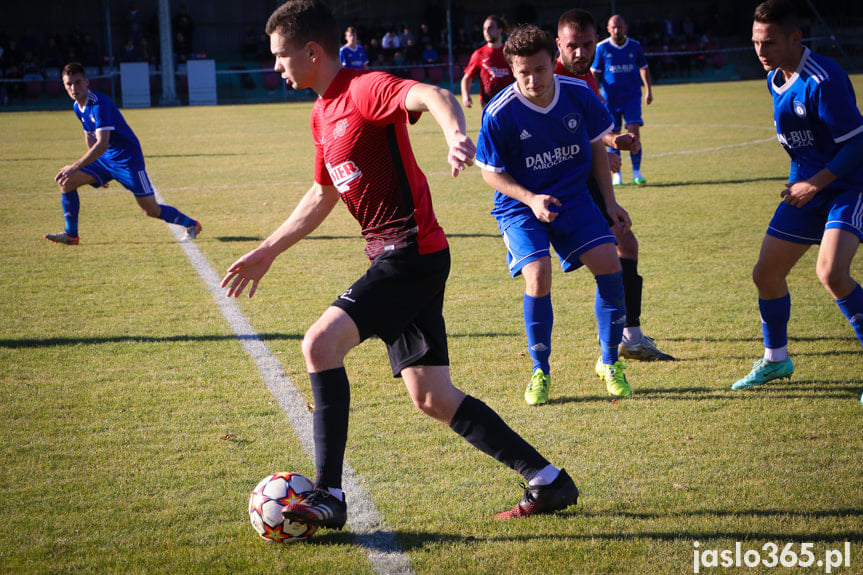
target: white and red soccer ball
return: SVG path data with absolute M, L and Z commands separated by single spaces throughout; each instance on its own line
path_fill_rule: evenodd
M 252 525 L 258 534 L 263 538 L 274 542 L 285 543 L 308 540 L 318 527 L 308 523 L 286 520 L 282 517 L 282 509 L 286 504 L 300 502 L 304 499 L 303 494 L 313 490 L 313 483 L 306 477 L 296 472 L 279 472 L 267 476 L 257 485 L 251 494 L 249 502 L 249 514 Z

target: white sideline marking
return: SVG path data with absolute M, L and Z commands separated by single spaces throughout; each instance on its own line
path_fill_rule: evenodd
M 304 450 L 313 458 L 314 448 L 312 429 L 312 417 L 307 408 L 304 398 L 292 384 L 278 361 L 245 317 L 234 299 L 226 297 L 220 286 L 221 280 L 204 255 L 193 241 L 186 240 L 184 227 L 167 224 L 194 268 L 207 286 L 220 310 L 247 352 L 255 362 L 266 385 L 285 413 Z M 359 544 L 365 548 L 366 554 L 374 570 L 381 575 L 402 574 L 413 575 L 409 558 L 403 553 L 362 485 L 363 479 L 345 462 L 343 479 L 345 490 L 349 495 L 350 511 L 347 526 Z M 158 203 L 165 203 L 157 190 L 155 194 Z

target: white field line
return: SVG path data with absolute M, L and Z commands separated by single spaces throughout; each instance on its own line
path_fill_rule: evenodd
M 684 150 L 654 154 L 649 154 L 648 157 L 653 158 L 680 155 L 685 155 L 698 154 L 723 150 L 750 146 L 770 142 L 775 142 L 777 137 L 773 136 L 774 137 L 733 144 L 731 144 L 708 148 L 704 148 L 691 150 Z
M 193 241 L 185 239 L 185 230 L 178 226 L 168 225 L 194 268 L 207 286 L 217 305 L 247 352 L 259 368 L 262 379 L 287 416 L 294 431 L 305 451 L 313 458 L 314 448 L 312 429 L 312 417 L 301 394 L 292 384 L 278 361 L 245 317 L 235 301 L 227 297 L 220 287 L 221 279 L 211 266 L 205 256 Z M 350 510 L 347 526 L 357 541 L 364 549 L 373 569 L 382 575 L 399 574 L 414 574 L 409 559 L 401 550 L 363 486 L 363 480 L 346 461 L 344 467 L 344 489 L 349 494 Z M 156 191 L 156 200 L 163 203 L 160 193 Z

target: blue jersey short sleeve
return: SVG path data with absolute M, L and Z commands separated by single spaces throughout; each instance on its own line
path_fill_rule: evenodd
M 93 134 L 101 130 L 111 130 L 111 135 L 108 150 L 101 156 L 102 160 L 124 166 L 142 167 L 145 163 L 139 141 L 116 106 L 106 95 L 91 91 L 88 101 L 82 111 L 75 103 L 75 113 L 82 123 L 85 132 Z
M 797 72 L 786 82 L 779 84 L 782 72 L 774 71 L 768 75 L 768 86 L 773 97 L 777 137 L 791 159 L 789 182 L 806 180 L 824 168 L 837 154 L 844 143 L 863 132 L 863 117 L 857 107 L 855 93 L 847 74 L 832 60 L 813 53 L 806 49 Z M 830 184 L 827 189 L 863 188 L 863 161 L 859 166 Z

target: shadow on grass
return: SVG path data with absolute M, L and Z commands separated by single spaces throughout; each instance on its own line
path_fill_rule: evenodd
M 214 239 L 221 242 L 248 242 L 261 241 L 264 239 L 259 236 L 216 236 Z M 357 235 L 340 236 L 326 235 L 312 235 L 308 236 L 303 240 L 361 240 L 363 236 Z M 476 234 L 454 233 L 447 233 L 446 236 L 451 239 L 456 238 L 489 238 L 500 239 L 500 234 Z
M 411 552 L 442 543 L 449 544 L 483 544 L 503 542 L 515 542 L 534 543 L 544 538 L 555 541 L 579 539 L 587 541 L 600 540 L 616 541 L 639 540 L 671 541 L 704 540 L 762 541 L 840 543 L 863 540 L 863 529 L 848 529 L 833 533 L 782 531 L 771 525 L 764 528 L 745 531 L 688 528 L 659 531 L 654 528 L 637 532 L 621 533 L 619 529 L 613 529 L 606 533 L 598 532 L 594 529 L 584 532 L 561 531 L 557 533 L 544 535 L 533 532 L 510 536 L 495 535 L 487 537 L 473 535 L 465 536 L 441 533 L 396 530 L 392 532 L 398 542 L 399 550 L 379 547 L 376 543 L 386 533 L 354 534 L 346 532 L 325 531 L 316 533 L 306 544 L 320 546 L 355 544 L 380 552 Z M 630 530 L 637 530 L 639 521 L 647 522 L 666 519 L 685 520 L 689 517 L 781 519 L 791 517 L 810 519 L 836 519 L 859 517 L 863 512 L 862 508 L 840 508 L 831 510 L 809 511 L 796 511 L 779 509 L 747 510 L 737 512 L 718 510 L 702 510 L 690 512 L 649 513 L 627 512 L 572 512 L 555 514 L 556 518 L 578 520 L 585 517 L 609 521 L 626 520 Z M 518 520 L 524 523 L 531 522 L 529 518 Z
M 780 382 L 772 382 L 754 389 L 735 391 L 730 390 L 731 381 L 718 388 L 703 387 L 673 388 L 650 388 L 634 387 L 632 396 L 624 398 L 614 398 L 608 395 L 564 396 L 549 399 L 548 405 L 562 405 L 570 403 L 607 403 L 612 405 L 656 399 L 690 401 L 723 400 L 761 400 L 792 399 L 812 399 L 817 398 L 846 400 L 850 398 L 858 398 L 863 387 L 863 379 L 856 380 L 830 381 L 801 380 L 791 384 Z
M 60 347 L 80 345 L 99 345 L 115 343 L 162 343 L 185 342 L 210 342 L 229 341 L 237 339 L 242 340 L 282 341 L 289 340 L 302 341 L 303 334 L 264 333 L 256 335 L 238 335 L 234 334 L 214 335 L 188 335 L 154 336 L 121 335 L 98 337 L 63 337 L 0 339 L 0 349 L 15 349 Z M 474 338 L 513 337 L 519 335 L 515 333 L 470 333 L 449 335 L 449 339 L 460 338 Z
M 258 336 L 229 334 L 223 335 L 200 335 L 196 336 L 184 335 L 164 336 L 160 337 L 152 336 L 116 336 L 94 337 L 63 337 L 39 338 L 0 339 L 0 348 L 12 349 L 58 347 L 81 345 L 100 345 L 114 343 L 161 343 L 184 342 L 211 342 L 239 340 L 254 340 L 259 339 L 265 341 L 296 340 L 302 340 L 303 334 L 289 334 L 271 333 L 269 334 L 258 334 Z
M 720 180 L 693 180 L 658 183 L 649 182 L 645 188 L 670 188 L 703 185 L 743 184 L 758 182 L 776 182 L 784 186 L 787 178 L 777 177 L 762 177 L 760 178 L 748 178 Z

